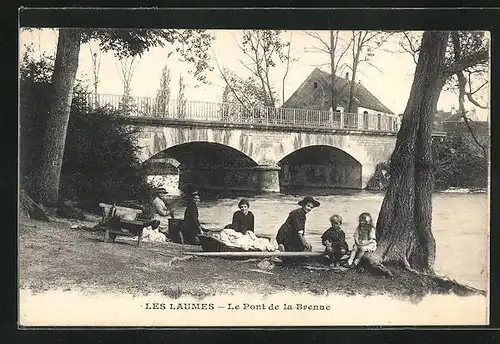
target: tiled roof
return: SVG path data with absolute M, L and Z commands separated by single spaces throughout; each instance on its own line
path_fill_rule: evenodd
M 330 74 L 321 70 L 316 67 L 301 85 L 284 104 L 284 107 L 293 108 L 302 108 L 329 109 L 330 105 L 331 92 L 330 81 Z M 354 91 L 354 95 L 353 99 L 359 106 L 381 112 L 395 114 L 388 108 L 361 84 L 355 82 Z M 337 100 L 337 103 L 347 109 L 349 99 L 350 85 L 350 81 L 335 75 L 335 88 L 340 95 Z M 320 90 L 318 94 L 317 89 L 311 86 L 314 82 L 320 83 Z M 321 104 L 322 98 L 317 95 L 321 93 L 324 98 L 325 104 Z

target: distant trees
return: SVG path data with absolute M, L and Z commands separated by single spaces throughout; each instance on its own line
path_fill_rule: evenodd
M 352 37 L 350 46 L 351 50 L 352 64 L 348 67 L 352 70 L 351 77 L 348 108 L 347 111 L 352 113 L 353 109 L 353 103 L 355 95 L 355 90 L 356 78 L 359 66 L 362 63 L 366 63 L 378 70 L 381 70 L 370 62 L 370 58 L 374 56 L 374 52 L 382 46 L 387 40 L 390 37 L 391 33 L 380 31 L 352 31 Z
M 102 54 L 97 42 L 94 40 L 89 41 L 89 48 L 91 56 L 92 66 L 92 74 L 94 90 L 95 99 L 94 100 L 94 106 L 98 108 L 98 97 L 97 99 L 100 71 L 100 66 Z
M 129 56 L 127 57 L 120 57 L 120 58 L 117 64 L 120 77 L 123 84 L 123 92 L 121 100 L 119 106 L 120 111 L 124 113 L 130 113 L 133 109 L 134 106 L 132 97 L 131 96 L 131 86 L 134 73 L 138 64 L 138 61 L 135 56 Z
M 333 110 L 337 109 L 339 93 L 336 84 L 336 76 L 346 65 L 341 63 L 352 44 L 352 39 L 345 42 L 340 38 L 340 31 L 336 30 L 329 30 L 329 41 L 324 39 L 318 32 L 305 32 L 320 44 L 312 47 L 314 49 L 329 55 L 330 76 L 329 85 L 331 92 L 331 98 L 330 102 Z
M 186 107 L 186 101 L 187 101 L 185 93 L 185 86 L 186 88 L 182 74 L 179 77 L 179 87 L 177 101 L 177 116 L 182 119 L 185 115 Z
M 171 80 L 170 71 L 167 64 L 163 68 L 161 72 L 160 79 L 160 85 L 156 97 L 156 115 L 161 116 L 168 115 L 170 98 L 171 92 L 170 84 Z
M 238 45 L 239 49 L 246 57 L 247 61 L 240 61 L 242 66 L 249 72 L 250 77 L 243 77 L 236 74 L 232 71 L 228 69 L 218 65 L 219 71 L 226 84 L 233 93 L 236 100 L 245 107 L 254 106 L 256 99 L 259 105 L 266 106 L 275 107 L 278 100 L 278 94 L 272 81 L 271 74 L 272 69 L 276 66 L 277 61 L 286 62 L 290 60 L 290 52 L 288 49 L 290 42 L 283 41 L 281 37 L 283 30 L 244 30 L 242 34 L 241 41 Z M 251 94 L 245 98 L 248 90 Z

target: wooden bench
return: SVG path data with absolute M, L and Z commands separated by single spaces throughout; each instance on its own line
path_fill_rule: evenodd
M 99 205 L 103 210 L 103 219 L 101 222 L 106 228 L 105 233 L 104 242 L 114 242 L 117 236 L 126 236 L 131 237 L 138 236 L 138 241 L 137 246 L 139 246 L 142 241 L 143 230 L 149 221 L 143 221 L 137 220 L 137 216 L 142 213 L 142 210 L 138 209 L 106 204 L 104 203 L 99 203 Z

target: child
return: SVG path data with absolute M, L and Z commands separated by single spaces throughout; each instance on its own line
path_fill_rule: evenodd
M 347 264 L 351 267 L 354 262 L 354 266 L 357 267 L 361 259 L 366 252 L 372 252 L 377 249 L 376 234 L 372 218 L 370 214 L 366 212 L 361 214 L 358 219 L 359 223 L 355 230 L 354 235 L 354 239 L 355 243 L 352 251 Z
M 329 257 L 334 267 L 338 267 L 340 263 L 340 259 L 348 252 L 348 245 L 345 240 L 345 234 L 341 227 L 342 223 L 342 216 L 336 214 L 330 217 L 331 227 L 324 232 L 321 238 L 322 242 L 325 247 L 325 252 Z

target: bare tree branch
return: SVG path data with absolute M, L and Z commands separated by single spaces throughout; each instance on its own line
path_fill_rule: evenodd
M 448 66 L 444 70 L 444 76 L 450 76 L 480 63 L 487 62 L 489 57 L 488 50 L 481 50 L 473 54 L 469 55 L 457 60 Z
M 246 107 L 244 102 L 239 98 L 237 93 L 233 86 L 229 81 L 226 76 L 223 70 L 220 66 L 217 60 L 215 52 L 212 46 L 212 50 L 214 54 L 214 60 L 218 69 L 220 74 L 224 80 L 226 84 L 230 89 L 233 94 L 238 101 L 243 107 L 244 109 L 248 111 L 248 110 Z

